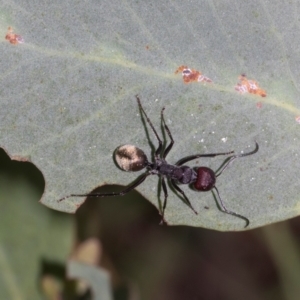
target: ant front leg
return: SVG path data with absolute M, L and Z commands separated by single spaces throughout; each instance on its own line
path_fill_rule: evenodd
M 172 187 L 183 196 L 184 202 L 187 206 L 191 208 L 196 215 L 198 214 L 196 210 L 193 207 L 191 203 L 185 194 L 183 190 L 181 190 L 174 180 L 170 180 L 170 183 L 171 187 Z

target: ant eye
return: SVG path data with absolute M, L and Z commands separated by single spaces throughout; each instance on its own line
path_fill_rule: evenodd
M 196 168 L 197 178 L 194 184 L 194 188 L 199 191 L 208 191 L 212 189 L 215 185 L 216 181 L 216 176 L 214 172 L 214 171 L 209 168 L 205 167 L 199 167 L 197 170 Z
M 119 167 L 121 169 L 125 171 L 139 171 L 146 167 L 148 163 L 148 161 L 147 157 L 143 151 L 139 148 L 133 145 L 122 145 L 117 148 L 114 153 L 114 157 L 115 161 Z

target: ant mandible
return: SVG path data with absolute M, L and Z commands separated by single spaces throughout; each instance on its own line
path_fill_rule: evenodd
M 215 191 L 218 199 L 218 207 L 220 211 L 242 219 L 246 222 L 245 229 L 250 223 L 248 218 L 235 212 L 228 210 L 221 198 L 218 190 L 216 186 L 216 178 L 221 175 L 231 162 L 236 159 L 254 154 L 258 151 L 259 147 L 257 142 L 254 150 L 250 152 L 231 156 L 226 159 L 216 172 L 207 167 L 198 167 L 192 168 L 183 164 L 195 159 L 202 157 L 212 157 L 231 154 L 235 152 L 233 151 L 222 153 L 198 154 L 185 157 L 181 159 L 173 165 L 166 162 L 166 157 L 172 148 L 174 143 L 173 138 L 164 118 L 164 107 L 161 111 L 161 119 L 164 127 L 171 141 L 168 146 L 164 149 L 162 141 L 142 106 L 140 99 L 136 96 L 140 111 L 145 117 L 155 135 L 158 142 L 158 146 L 155 153 L 153 162 L 149 162 L 147 157 L 144 151 L 133 145 L 123 145 L 118 147 L 114 152 L 115 160 L 119 167 L 125 171 L 139 171 L 145 168 L 148 170 L 139 177 L 131 184 L 126 187 L 123 191 L 103 194 L 104 193 L 71 194 L 58 200 L 60 202 L 70 197 L 99 197 L 122 196 L 128 193 L 144 182 L 149 175 L 158 175 L 161 179 L 161 183 L 164 194 L 164 201 L 162 207 L 161 218 L 161 224 L 164 224 L 164 215 L 167 203 L 168 192 L 165 178 L 167 178 L 171 187 L 179 193 L 180 193 L 185 204 L 192 209 L 195 214 L 198 214 L 185 194 L 178 184 L 193 184 L 193 188 L 197 191 Z

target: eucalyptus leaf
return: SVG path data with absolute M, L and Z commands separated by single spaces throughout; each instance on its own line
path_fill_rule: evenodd
M 176 143 L 168 156 L 168 163 L 175 163 L 178 159 L 192 154 L 231 151 L 252 151 L 256 140 L 260 147 L 259 152 L 254 155 L 236 160 L 218 179 L 217 186 L 228 208 L 251 219 L 249 229 L 297 216 L 299 212 L 298 150 L 300 145 L 299 125 L 295 119 L 300 113 L 298 106 L 300 88 L 298 79 L 300 71 L 297 4 L 280 1 L 171 1 L 167 2 L 149 1 L 70 1 L 26 2 L 17 0 L 13 3 L 1 4 L 0 29 L 4 38 L 8 25 L 24 38 L 25 44 L 13 45 L 4 40 L 1 44 L 1 125 L 0 144 L 13 159 L 29 159 L 42 171 L 46 184 L 42 203 L 54 209 L 73 213 L 85 199 L 71 198 L 58 204 L 57 199 L 72 193 L 86 193 L 103 184 L 129 184 L 140 174 L 123 172 L 117 168 L 112 159 L 113 152 L 120 144 L 135 144 L 151 157 L 151 149 L 135 98 L 139 94 L 147 113 L 158 131 L 160 127 L 160 111 L 164 106 L 166 119 Z M 199 193 L 183 185 L 184 191 L 199 214 L 195 215 L 176 194 L 170 191 L 165 216 L 169 224 L 197 226 L 221 230 L 243 230 L 244 221 L 218 211 L 211 193 Z M 266 91 L 268 97 L 238 93 L 234 88 L 242 72 L 254 80 Z M 173 72 L 182 64 L 199 70 L 214 83 L 184 83 L 180 75 Z M 159 205 L 157 176 L 153 176 L 137 189 L 152 203 Z M 214 159 L 200 159 L 192 162 L 191 166 L 204 165 L 216 170 L 224 159 L 219 157 Z M 148 129 L 153 146 L 157 144 L 153 133 Z

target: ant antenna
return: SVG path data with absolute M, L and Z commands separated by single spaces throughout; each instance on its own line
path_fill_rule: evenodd
M 214 188 L 212 190 L 213 193 L 216 201 L 219 206 L 220 210 L 224 212 L 225 213 L 235 216 L 242 219 L 246 222 L 246 225 L 243 227 L 246 228 L 250 223 L 249 219 L 235 212 L 228 210 L 225 205 L 221 198 L 218 190 L 216 186 L 214 186 Z M 213 191 L 215 191 L 217 195 L 217 198 L 216 196 Z
M 257 142 L 255 140 L 255 145 L 256 145 L 255 149 L 252 151 L 247 153 L 243 153 L 235 155 L 232 156 L 227 158 L 225 161 L 215 173 L 216 178 L 217 177 L 220 176 L 223 172 L 229 165 L 231 163 L 236 159 L 242 157 L 248 156 L 254 154 L 259 150 L 259 146 Z

